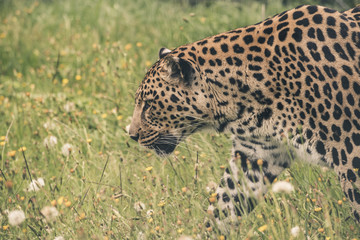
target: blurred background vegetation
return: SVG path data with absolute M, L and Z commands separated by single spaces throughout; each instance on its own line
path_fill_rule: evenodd
M 266 1 L 246 0 L 241 1 L 169 0 L 0 0 L 0 214 L 0 239 L 53 239 L 57 236 L 62 236 L 66 239 L 177 239 L 185 235 L 195 239 L 225 239 L 224 235 L 215 228 L 207 228 L 204 224 L 212 191 L 210 186 L 218 183 L 230 156 L 230 145 L 229 136 L 216 134 L 195 134 L 178 147 L 174 155 L 161 159 L 152 152 L 141 147 L 127 136 L 125 128 L 131 121 L 135 92 L 146 71 L 158 59 L 158 50 L 162 47 L 172 48 L 222 32 L 255 23 L 301 4 L 320 4 L 340 10 L 352 7 L 357 3 L 353 0 L 311 1 L 270 0 Z M 311 167 L 303 163 L 297 163 L 278 178 L 293 183 L 296 191 L 288 195 L 269 193 L 267 197 L 270 201 L 263 201 L 227 235 L 227 239 L 354 239 L 360 235 L 335 174 L 325 168 Z M 7 217 L 8 210 L 20 209 L 25 212 L 26 220 L 18 226 L 11 226 Z M 56 207 L 60 214 L 55 222 L 47 222 L 40 210 L 49 205 Z M 45 185 L 37 192 L 27 191 L 31 179 L 44 178 Z M 298 225 L 301 235 L 293 237 L 290 230 Z M 65 154 L 62 147 L 72 145 L 70 154 Z M 51 147 L 48 143 L 49 137 L 58 139 Z

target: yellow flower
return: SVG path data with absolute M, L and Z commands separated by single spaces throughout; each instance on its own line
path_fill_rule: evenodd
M 258 231 L 263 232 L 267 229 L 267 225 L 264 225 L 260 227 L 259 226 Z
M 159 207 L 161 207 L 165 206 L 166 202 L 163 200 L 161 200 L 158 204 Z
M 0 39 L 4 39 L 6 36 L 7 35 L 6 32 L 2 32 L 0 35 Z
M 16 153 L 15 149 L 14 151 L 11 151 L 6 154 L 10 157 L 14 157 Z
M 263 160 L 262 159 L 258 159 L 257 161 L 257 165 L 260 166 L 264 165 L 263 164 Z
M 205 17 L 201 17 L 200 20 L 201 23 L 205 23 L 206 19 Z
M 80 75 L 76 75 L 75 77 L 75 81 L 76 80 L 78 81 L 82 79 L 82 76 Z
M 318 212 L 322 210 L 322 208 L 320 207 L 318 207 L 313 210 L 316 212 Z
M 71 205 L 71 201 L 66 201 L 64 205 L 67 207 L 70 207 Z
M 142 43 L 141 42 L 137 42 L 136 45 L 138 47 L 142 47 Z
M 66 86 L 69 82 L 70 81 L 66 78 L 65 78 L 63 79 L 62 80 L 62 86 Z
M 145 169 L 145 170 L 150 172 L 153 168 L 154 167 L 150 166 Z
M 107 118 L 107 114 L 105 113 L 101 115 L 102 116 L 100 117 L 104 119 Z
M 84 212 L 82 212 L 79 217 L 79 220 L 85 219 L 86 216 Z
M 23 146 L 24 147 L 20 147 L 18 151 L 21 152 L 27 151 L 26 150 L 27 148 Z
M 23 77 L 22 73 L 18 72 L 17 74 L 16 72 L 16 77 L 20 79 Z
M 146 66 L 149 67 L 152 65 L 152 62 L 147 60 L 145 63 Z
M 337 201 L 338 205 L 342 205 L 343 201 L 342 200 L 338 200 L 338 203 Z
M 56 200 L 52 200 L 51 203 L 52 206 L 56 206 L 57 205 L 57 201 Z
M 225 240 L 225 238 L 222 234 L 221 237 L 220 235 L 218 239 L 221 240 Z
M 62 196 L 58 198 L 57 203 L 59 205 L 61 205 L 64 201 L 64 197 Z
M 324 228 L 320 228 L 319 227 L 318 232 L 323 233 L 324 232 Z
M 4 225 L 3 228 L 4 232 L 5 231 L 9 228 L 9 225 Z
M 4 146 L 5 145 L 5 141 L 1 142 L 0 141 L 0 146 Z
M 121 116 L 120 114 L 118 117 L 117 115 L 117 120 L 122 120 L 123 118 L 122 114 Z
M 6 136 L 1 136 L 0 139 L 1 141 L 5 141 L 6 140 Z
M 131 49 L 132 48 L 132 44 L 130 43 L 129 43 L 125 45 L 125 50 L 127 51 Z
M 211 203 L 215 203 L 216 201 L 216 199 L 217 193 L 212 193 L 210 198 L 209 199 L 210 204 Z
M 86 140 L 87 143 L 91 143 L 92 142 L 92 138 L 91 140 L 90 138 Z
M 184 228 L 181 228 L 176 231 L 180 234 L 184 231 Z

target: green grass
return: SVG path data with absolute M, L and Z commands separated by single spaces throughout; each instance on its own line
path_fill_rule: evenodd
M 184 234 L 197 239 L 221 239 L 221 234 L 216 228 L 206 229 L 204 222 L 210 195 L 205 188 L 210 181 L 218 182 L 230 156 L 230 144 L 228 136 L 213 134 L 196 134 L 179 146 L 175 155 L 162 159 L 130 140 L 125 131 L 132 114 L 135 91 L 151 63 L 156 61 L 158 49 L 164 46 L 172 48 L 216 33 L 257 22 L 289 7 L 280 5 L 280 1 L 272 1 L 264 9 L 261 4 L 251 1 L 240 3 L 220 0 L 208 6 L 202 4 L 192 7 L 183 2 L 135 0 L 131 1 L 100 0 L 74 1 L 19 1 L 2 0 L 0 4 L 0 134 L 0 167 L 3 173 L 0 180 L 0 239 L 53 239 L 57 236 L 62 236 L 66 239 L 142 239 L 177 239 Z M 289 180 L 297 190 L 290 195 L 269 193 L 265 196 L 268 201 L 263 201 L 228 234 L 229 239 L 324 239 L 351 239 L 360 236 L 359 226 L 354 222 L 348 203 L 344 200 L 336 175 L 331 171 L 297 163 L 279 178 Z M 21 208 L 25 212 L 26 220 L 20 226 L 9 226 L 7 211 Z M 54 203 L 60 214 L 54 222 L 46 222 L 39 210 Z M 32 179 L 44 178 L 45 186 L 36 192 L 25 191 L 30 182 L 30 174 Z M 47 136 L 57 136 L 58 144 L 52 147 L 45 147 L 43 143 Z M 61 149 L 66 142 L 73 146 L 70 156 L 62 156 Z M 291 237 L 290 229 L 298 225 L 301 230 L 297 238 Z M 146 209 L 141 211 L 135 211 L 134 204 L 142 201 Z M 18 149 L 25 146 L 24 156 Z M 73 107 L 67 112 L 65 105 Z M 146 214 L 152 208 L 153 214 Z

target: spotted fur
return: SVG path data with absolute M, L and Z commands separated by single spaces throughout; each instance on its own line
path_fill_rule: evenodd
M 312 163 L 326 165 L 332 168 L 338 175 L 344 192 L 351 204 L 355 218 L 360 221 L 360 35 L 360 6 L 341 13 L 331 9 L 319 6 L 301 6 L 272 17 L 254 25 L 213 36 L 172 50 L 161 49 L 158 60 L 148 72 L 136 93 L 136 104 L 130 129 L 130 136 L 141 144 L 155 150 L 159 155 L 171 153 L 179 142 L 191 134 L 205 128 L 211 128 L 220 132 L 227 131 L 232 133 L 233 146 L 230 167 L 226 170 L 217 190 L 218 205 L 208 207 L 220 225 L 229 220 L 233 220 L 254 208 L 256 201 L 266 190 L 266 182 L 272 182 L 285 168 L 289 167 L 295 155 Z M 292 145 L 290 153 L 284 143 Z

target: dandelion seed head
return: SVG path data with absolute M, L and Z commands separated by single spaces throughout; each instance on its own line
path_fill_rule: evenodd
M 153 214 L 154 213 L 153 209 L 149 209 L 146 213 L 147 218 L 150 218 Z
M 134 209 L 137 211 L 135 212 L 140 212 L 146 209 L 145 204 L 139 201 L 134 203 Z
M 64 106 L 65 113 L 66 112 L 70 113 L 68 112 L 73 112 L 75 109 L 75 104 L 72 102 L 67 102 Z
M 125 127 L 127 128 L 125 128 L 127 133 L 129 133 L 130 128 L 130 124 Z
M 45 217 L 48 222 L 50 222 L 54 221 L 59 214 L 58 210 L 53 206 L 46 206 L 42 208 L 40 212 L 41 212 L 41 214 Z
M 178 240 L 192 240 L 194 239 L 190 236 L 186 235 L 181 235 Z
M 146 235 L 141 231 L 138 233 L 137 240 L 145 240 L 146 239 Z
M 25 218 L 25 214 L 24 213 L 22 210 L 13 210 L 8 213 L 8 220 L 10 225 L 15 226 L 20 225 L 23 221 L 24 223 Z
M 44 146 L 49 147 L 54 147 L 57 143 L 57 138 L 54 136 L 50 136 L 44 139 Z
M 73 150 L 73 146 L 71 144 L 67 143 L 63 145 L 61 149 L 61 153 L 66 157 L 70 155 L 71 151 Z
M 292 192 L 293 190 L 294 192 L 294 188 L 292 184 L 288 182 L 284 181 L 279 181 L 275 183 L 274 183 L 272 187 L 273 192 L 278 193 L 288 193 L 288 194 Z
M 300 227 L 298 226 L 296 226 L 290 229 L 292 230 L 290 231 L 292 236 L 295 237 L 297 237 L 299 235 L 300 231 Z
M 28 192 L 35 191 L 35 192 L 41 190 L 39 189 L 45 186 L 44 178 L 43 180 L 43 178 L 39 178 L 36 180 L 32 180 L 32 181 L 29 185 L 27 189 Z
M 43 187 L 45 186 L 45 182 L 43 178 L 38 178 L 37 181 L 40 186 Z
M 44 123 L 43 126 L 44 128 L 48 130 L 51 130 L 55 129 L 56 126 L 55 123 L 52 122 L 52 121 L 48 121 Z
M 218 184 L 213 181 L 210 181 L 206 186 L 206 191 L 209 193 L 215 191 L 218 186 Z

